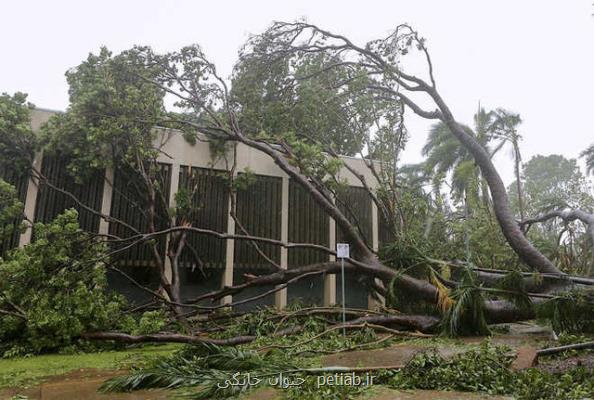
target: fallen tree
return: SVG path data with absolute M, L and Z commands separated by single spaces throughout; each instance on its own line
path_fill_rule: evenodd
M 105 239 L 111 250 L 99 261 L 107 261 L 140 244 L 149 244 L 160 278 L 160 290 L 145 289 L 160 303 L 166 305 L 186 330 L 186 335 L 132 335 L 116 332 L 85 332 L 82 337 L 130 342 L 163 341 L 201 342 L 210 340 L 193 335 L 186 317 L 248 302 L 281 290 L 297 280 L 340 272 L 339 262 L 318 263 L 284 270 L 269 259 L 273 272 L 246 276 L 246 281 L 182 301 L 179 284 L 179 255 L 187 245 L 186 235 L 191 232 L 224 240 L 246 241 L 261 254 L 260 244 L 294 248 L 312 248 L 335 256 L 334 249 L 310 243 L 292 243 L 253 235 L 239 224 L 240 234 L 228 234 L 192 225 L 192 211 L 181 196 L 174 210 L 170 210 L 156 160 L 163 143 L 156 142 L 156 127 L 176 127 L 193 140 L 207 140 L 220 148 L 216 155 L 226 160 L 230 191 L 232 198 L 237 178 L 236 163 L 237 145 L 246 146 L 266 154 L 332 218 L 354 251 L 345 268 L 365 277 L 367 287 L 383 296 L 392 292 L 406 293 L 412 300 L 426 302 L 445 317 L 454 334 L 466 323 L 473 333 L 485 333 L 484 324 L 516 321 L 535 317 L 531 304 L 555 297 L 549 292 L 573 289 L 574 283 L 529 242 L 512 212 L 505 187 L 486 150 L 461 126 L 438 91 L 433 74 L 433 65 L 424 41 L 410 26 L 400 25 L 389 37 L 358 46 L 347 38 L 306 23 L 274 23 L 267 31 L 250 39 L 242 51 L 231 84 L 219 74 L 197 45 L 160 55 L 147 47 L 136 47 L 114 58 L 106 50 L 69 72 L 69 82 L 76 88 L 71 95 L 72 106 L 66 113 L 51 120 L 45 128 L 44 149 L 71 158 L 70 168 L 75 171 L 86 163 L 100 167 L 130 168 L 139 180 L 144 201 L 137 205 L 146 215 L 146 226 L 133 226 L 86 206 L 86 210 L 123 229 L 127 234 L 109 234 Z M 481 286 L 481 277 L 495 285 L 502 281 L 500 274 L 474 270 L 471 265 L 463 266 L 463 277 L 448 287 L 435 269 L 445 263 L 425 257 L 422 262 L 430 271 L 429 275 L 418 276 L 385 263 L 366 240 L 348 205 L 339 201 L 344 174 L 349 173 L 357 179 L 385 218 L 393 224 L 404 223 L 400 210 L 400 184 L 397 174 L 397 155 L 405 138 L 404 114 L 407 109 L 423 118 L 442 121 L 473 157 L 487 183 L 496 219 L 506 240 L 522 262 L 532 270 L 550 278 L 530 288 L 488 288 Z M 288 111 L 313 98 L 319 95 L 325 100 L 308 113 L 315 121 L 329 125 L 339 122 L 347 128 L 348 138 L 328 137 L 303 121 L 291 126 L 295 118 L 270 122 L 276 114 L 266 108 L 272 104 Z M 434 330 L 437 320 L 432 316 L 383 316 L 362 317 L 362 322 L 394 324 L 423 331 Z M 199 303 L 205 300 L 217 301 L 250 288 L 277 285 L 275 289 L 234 303 L 208 306 Z M 427 65 L 427 79 L 410 74 L 400 65 L 403 58 L 409 53 L 421 54 Z M 362 158 L 375 183 L 348 166 L 338 154 L 345 150 Z M 179 113 L 164 111 L 164 96 L 174 97 Z M 238 337 L 227 342 L 235 345 L 249 339 Z M 125 274 L 121 275 L 137 286 L 144 287 Z M 167 275 L 165 258 L 169 259 L 171 274 Z M 33 171 L 42 182 L 45 178 L 40 171 Z M 424 100 L 412 100 L 417 95 L 424 95 Z M 428 101 L 434 109 L 420 106 Z M 196 262 L 200 265 L 200 254 L 195 254 Z M 275 132 L 262 129 L 276 126 Z
M 362 132 L 371 129 L 370 121 L 390 133 L 393 141 L 402 127 L 402 114 L 405 107 L 424 118 L 442 120 L 473 156 L 489 186 L 495 214 L 505 237 L 512 248 L 529 267 L 541 273 L 560 276 L 564 275 L 526 239 L 512 213 L 504 186 L 487 152 L 459 124 L 437 90 L 433 74 L 433 66 L 424 42 L 409 26 L 403 25 L 387 38 L 371 42 L 362 48 L 344 37 L 321 29 L 312 24 L 298 23 L 276 23 L 266 32 L 251 39 L 242 51 L 238 71 L 248 69 L 266 84 L 275 79 L 283 83 L 273 87 L 283 103 L 283 93 L 293 94 L 291 89 L 308 80 L 325 77 L 329 90 L 337 90 L 341 96 L 349 98 L 350 103 L 344 105 L 349 116 L 359 124 Z M 158 65 L 163 69 L 159 79 L 144 78 L 178 99 L 187 109 L 198 110 L 203 119 L 200 123 L 177 117 L 176 122 L 192 128 L 212 139 L 243 144 L 267 154 L 289 177 L 302 186 L 336 223 L 354 249 L 351 265 L 359 272 L 383 280 L 385 285 L 397 280 L 398 287 L 427 302 L 437 304 L 444 295 L 438 287 L 427 281 L 396 271 L 384 265 L 362 237 L 356 225 L 333 200 L 337 189 L 328 183 L 340 181 L 338 168 L 331 169 L 332 163 L 340 164 L 331 143 L 314 139 L 307 132 L 291 134 L 255 132 L 242 127 L 242 117 L 249 109 L 249 103 L 239 104 L 231 89 L 198 47 L 190 47 L 165 55 L 159 55 L 146 48 L 138 49 L 138 56 L 146 65 Z M 485 302 L 485 310 L 490 320 L 499 322 L 527 318 L 534 314 L 520 312 L 509 302 L 497 300 Z M 426 59 L 429 77 L 427 81 L 405 72 L 398 64 L 401 57 L 415 47 Z M 297 273 L 318 270 L 333 272 L 333 264 L 321 264 L 286 272 L 281 271 L 249 280 L 243 287 L 255 286 L 263 282 L 284 283 Z M 436 107 L 432 112 L 422 108 L 409 97 L 416 93 L 426 94 Z M 361 175 L 356 175 L 381 210 L 387 208 Z M 364 158 L 376 177 L 383 176 L 377 171 L 386 165 L 374 163 L 368 154 Z M 242 288 L 230 287 L 213 296 Z M 368 146 L 380 146 L 371 139 Z M 270 74 L 281 69 L 281 76 Z M 379 179 L 380 186 L 386 181 Z
M 585 211 L 577 209 L 564 209 L 560 210 L 554 210 L 535 217 L 523 220 L 519 224 L 522 229 L 527 233 L 532 225 L 548 221 L 552 219 L 559 218 L 565 222 L 579 221 L 584 224 L 586 230 L 589 235 L 592 242 L 594 245 L 594 215 Z

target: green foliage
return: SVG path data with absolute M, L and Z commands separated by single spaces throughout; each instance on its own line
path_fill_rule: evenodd
M 240 121 L 245 131 L 255 136 L 265 132 L 272 137 L 289 132 L 296 132 L 302 141 L 305 137 L 311 137 L 332 148 L 340 154 L 353 155 L 362 149 L 364 131 L 357 128 L 356 124 L 351 123 L 349 112 L 353 107 L 353 101 L 363 108 L 365 101 L 361 96 L 358 100 L 340 94 L 340 83 L 348 79 L 354 72 L 348 68 L 326 68 L 340 60 L 320 54 L 313 54 L 297 60 L 291 60 L 280 57 L 272 62 L 262 60 L 256 57 L 242 57 L 234 70 L 232 94 L 240 109 Z M 349 82 L 349 90 L 354 91 L 367 78 L 362 75 Z
M 272 334 L 280 330 L 293 328 L 298 325 L 302 326 L 304 333 L 300 335 L 291 335 L 288 343 L 300 340 L 305 340 L 324 331 L 327 327 L 327 321 L 340 318 L 340 314 L 323 316 L 309 316 L 306 311 L 301 315 L 299 315 L 303 308 L 298 304 L 291 304 L 284 310 L 288 313 L 293 313 L 293 317 L 283 320 L 274 307 L 265 307 L 243 315 L 234 319 L 234 323 L 226 327 L 223 331 L 213 334 L 214 337 L 221 338 L 230 338 L 238 336 L 257 336 L 260 344 L 268 343 Z M 336 339 L 335 334 L 338 332 L 333 332 L 324 337 L 324 343 Z M 354 335 L 360 340 L 369 333 L 364 330 L 360 334 L 363 336 Z M 221 326 L 215 322 L 212 327 Z M 276 341 L 284 339 L 275 338 Z M 304 346 L 301 350 L 309 348 Z M 315 346 L 315 341 L 310 345 Z
M 492 346 L 486 341 L 481 347 L 456 356 L 448 361 L 435 352 L 425 352 L 414 357 L 400 373 L 396 373 L 389 383 L 394 387 L 404 389 L 423 389 L 477 391 L 493 393 L 498 393 L 504 389 L 506 379 L 511 375 L 508 368 L 512 360 L 507 348 Z
M 52 223 L 35 225 L 35 240 L 29 246 L 11 251 L 6 259 L 0 260 L 0 308 L 14 311 L 14 315 L 2 315 L 0 321 L 1 351 L 13 355 L 21 351 L 37 353 L 54 350 L 76 343 L 78 335 L 86 331 L 131 327 L 134 321 L 129 317 L 122 315 L 123 299 L 106 295 L 106 285 L 105 268 L 100 260 L 105 253 L 105 246 L 89 237 L 79 229 L 76 211 L 70 210 L 58 216 Z
M 323 387 L 316 393 L 314 385 L 316 376 L 307 378 L 307 369 L 318 365 L 317 353 L 329 353 L 367 345 L 371 348 L 378 346 L 376 334 L 370 329 L 349 331 L 345 337 L 340 330 L 334 330 L 320 335 L 327 327 L 327 323 L 318 318 L 305 315 L 298 319 L 303 328 L 301 333 L 282 337 L 273 335 L 274 329 L 284 329 L 284 325 L 278 323 L 278 318 L 271 320 L 272 309 L 265 309 L 234 322 L 221 337 L 251 334 L 258 335 L 258 339 L 249 345 L 234 347 L 222 347 L 208 344 L 188 345 L 170 357 L 145 363 L 139 368 L 134 369 L 131 374 L 113 379 L 105 383 L 103 391 L 125 391 L 149 388 L 181 388 L 181 394 L 187 398 L 206 399 L 228 398 L 268 384 L 267 378 L 276 376 L 282 371 L 292 378 L 299 377 L 306 380 L 298 390 L 288 390 L 283 393 L 290 399 L 321 399 L 320 394 L 324 393 L 324 398 L 340 399 L 349 398 L 361 392 L 359 388 L 339 387 Z M 225 380 L 232 379 L 235 372 L 243 375 L 236 378 L 242 381 L 248 372 L 251 377 L 264 379 L 258 386 L 241 385 L 221 388 L 216 384 L 223 384 Z M 287 327 L 293 326 L 294 322 L 287 322 Z M 382 346 L 391 342 L 384 340 Z M 290 312 L 299 312 L 298 308 Z M 319 373 L 331 372 L 323 370 Z
M 179 349 L 181 345 L 172 344 L 168 345 L 149 345 L 140 347 L 135 346 L 122 350 L 112 350 L 96 352 L 80 352 L 65 354 L 46 354 L 42 355 L 18 357 L 7 359 L 0 359 L 0 388 L 30 387 L 36 385 L 50 377 L 59 376 L 74 371 L 84 369 L 105 370 L 124 369 L 133 363 L 135 365 L 153 360 L 159 357 L 167 357 Z
M 169 212 L 174 212 L 177 217 L 184 218 L 191 221 L 193 211 L 196 211 L 196 207 L 194 206 L 192 198 L 194 194 L 192 190 L 180 185 L 180 186 L 175 194 L 175 209 Z
M 325 181 L 329 178 L 336 178 L 336 176 L 342 166 L 343 162 L 338 158 L 331 157 L 324 153 L 324 148 L 323 144 L 302 137 L 292 132 L 286 132 L 281 134 L 277 134 L 278 140 L 281 140 L 285 145 L 291 149 L 292 154 L 288 161 L 293 165 L 299 168 L 300 172 L 309 177 L 317 178 L 321 181 Z
M 263 308 L 250 313 L 248 313 L 236 319 L 234 324 L 219 335 L 222 338 L 227 338 L 246 335 L 254 335 L 261 336 L 270 334 L 274 332 L 278 325 L 278 320 L 274 318 L 274 308 Z
M 591 340 L 589 337 L 581 334 L 574 334 L 563 332 L 561 332 L 558 336 L 558 344 L 561 346 L 567 345 L 576 344 L 587 342 Z
M 398 276 L 389 284 L 388 305 L 403 312 L 436 315 L 442 315 L 441 329 L 444 333 L 451 336 L 468 335 L 484 335 L 490 333 L 483 310 L 483 304 L 486 299 L 485 288 L 480 287 L 474 272 L 471 268 L 457 268 L 452 271 L 448 265 L 444 265 L 437 260 L 444 257 L 440 249 L 446 249 L 455 258 L 456 253 L 453 248 L 458 243 L 445 241 L 440 244 L 431 243 L 423 239 L 415 241 L 408 237 L 385 246 L 379 254 L 385 263 L 395 268 L 401 273 L 406 273 L 417 278 L 431 281 L 438 289 L 440 298 L 437 307 L 420 300 L 414 290 L 407 290 L 406 286 L 400 285 Z M 531 306 L 524 290 L 517 291 L 518 288 L 507 285 L 498 293 L 523 308 Z M 442 278 L 450 279 L 452 275 L 459 284 L 456 288 L 449 289 L 443 285 Z M 484 248 L 485 254 L 489 248 Z M 434 267 L 441 267 L 438 271 Z
M 296 367 L 291 363 L 278 357 L 275 353 L 260 354 L 254 351 L 241 349 L 236 347 L 220 347 L 213 345 L 202 344 L 195 346 L 187 347 L 168 358 L 160 359 L 149 365 L 128 375 L 111 379 L 102 386 L 101 390 L 108 392 L 121 391 L 128 391 L 149 388 L 194 388 L 187 391 L 189 397 L 195 399 L 227 398 L 255 388 L 246 384 L 221 388 L 216 384 L 221 384 L 227 379 L 231 379 L 234 374 L 248 372 L 254 377 L 270 376 L 284 370 L 292 370 Z
M 528 215 L 535 215 L 549 209 L 566 207 L 588 209 L 593 207 L 594 203 L 589 186 L 575 159 L 568 159 L 560 155 L 552 155 L 546 156 L 538 155 L 533 157 L 523 165 L 524 184 L 523 188 L 525 195 Z M 516 192 L 514 183 L 508 188 L 512 195 Z
M 354 399 L 364 395 L 369 388 L 343 385 L 329 386 L 317 386 L 318 376 L 333 373 L 332 369 L 310 368 L 317 361 L 307 357 L 296 357 L 284 350 L 255 351 L 247 348 L 221 347 L 210 345 L 186 346 L 170 357 L 155 359 L 132 371 L 129 375 L 111 379 L 103 385 L 102 391 L 125 391 L 149 388 L 163 388 L 176 389 L 180 397 L 198 399 L 220 399 L 229 398 L 267 385 L 267 378 L 275 376 L 282 371 L 288 376 L 303 378 L 303 384 L 283 391 L 283 398 L 320 400 L 325 399 Z M 385 385 L 398 389 L 454 390 L 514 396 L 514 398 L 529 400 L 544 399 L 581 399 L 593 392 L 594 386 L 590 372 L 580 368 L 571 369 L 562 374 L 552 374 L 533 369 L 514 372 L 509 368 L 514 356 L 508 347 L 493 345 L 488 340 L 477 347 L 445 360 L 438 352 L 431 350 L 418 354 L 402 370 L 389 370 L 376 373 L 375 385 Z M 234 377 L 243 382 L 247 372 L 253 378 L 259 378 L 263 381 L 255 386 L 244 384 L 222 388 L 217 385 L 233 379 L 236 372 L 241 374 Z
M 594 391 L 594 383 L 592 379 L 592 373 L 584 368 L 579 367 L 562 374 L 551 374 L 535 369 L 530 369 L 517 373 L 513 381 L 509 386 L 507 391 L 514 394 L 520 400 L 537 400 L 546 399 L 555 400 L 560 398 L 570 400 L 581 400 L 590 397 Z
M 414 314 L 420 314 L 439 315 L 440 308 L 419 299 L 415 290 L 412 290 L 405 285 L 400 285 L 400 274 L 407 274 L 419 279 L 430 280 L 434 277 L 434 272 L 430 261 L 430 257 L 437 247 L 422 237 L 417 241 L 412 234 L 403 237 L 383 247 L 380 252 L 380 257 L 385 264 L 398 270 L 399 274 L 392 280 L 388 286 L 388 290 L 387 305 L 402 312 Z
M 70 104 L 66 113 L 54 115 L 42 129 L 41 136 L 42 143 L 46 151 L 69 157 L 70 161 L 68 168 L 74 177 L 81 177 L 90 171 L 121 163 L 141 168 L 140 163 L 156 157 L 157 153 L 153 143 L 155 136 L 154 128 L 165 115 L 163 103 L 164 92 L 140 76 L 153 77 L 156 71 L 138 55 L 143 49 L 135 48 L 115 56 L 105 48 L 101 48 L 98 55 L 90 54 L 85 62 L 65 73 L 69 86 Z
M 472 156 L 464 146 L 454 137 L 445 123 L 439 122 L 432 126 L 426 143 L 423 148 L 423 155 L 427 156 L 425 163 L 427 170 L 437 174 L 446 174 L 451 173 L 451 190 L 454 197 L 460 200 L 464 197 L 472 196 L 479 197 L 479 185 L 481 180 L 480 171 Z M 496 112 L 481 108 L 474 116 L 474 129 L 464 125 L 466 134 L 473 136 L 491 155 L 501 147 L 490 148 L 491 143 L 495 138 L 495 134 L 501 124 L 501 119 Z
M 3 93 L 0 97 L 0 169 L 12 169 L 20 173 L 29 169 L 34 156 L 36 143 L 36 139 L 31 129 L 30 122 L 30 109 L 34 106 L 26 101 L 27 95 L 17 91 L 13 96 Z
M 553 209 L 578 209 L 588 212 L 594 211 L 594 193 L 592 185 L 581 171 L 575 159 L 568 159 L 560 155 L 552 155 L 546 156 L 536 155 L 523 165 L 523 191 L 525 200 L 524 204 L 526 216 L 537 216 Z M 578 221 L 566 222 L 558 218 L 532 225 L 528 233 L 528 238 L 553 262 L 563 271 L 570 274 L 591 274 L 593 249 L 590 237 L 582 223 Z M 518 210 L 516 182 L 508 187 L 512 207 Z
M 514 303 L 519 310 L 523 310 L 532 309 L 533 304 L 527 293 L 525 285 L 524 277 L 521 272 L 513 270 L 502 277 L 498 282 L 498 289 L 502 290 L 498 294 Z
M 4 180 L 0 178 L 0 243 L 12 235 L 15 228 L 17 229 L 20 227 L 13 225 L 15 221 L 19 220 L 22 215 L 24 206 L 18 198 L 15 188 Z
M 483 306 L 485 299 L 483 292 L 478 286 L 474 272 L 468 268 L 464 268 L 459 285 L 450 292 L 450 297 L 453 303 L 446 311 L 442 321 L 442 328 L 445 333 L 451 336 L 468 335 L 486 335 L 490 333 L 484 313 Z
M 545 318 L 550 320 L 553 328 L 556 332 L 572 333 L 594 332 L 594 295 L 591 291 L 579 290 L 575 290 L 560 294 L 555 297 L 544 302 L 537 307 L 537 316 L 541 318 Z
M 214 164 L 217 160 L 224 159 L 227 155 L 231 149 L 232 145 L 228 141 L 214 137 L 208 141 L 209 149 L 211 158 L 211 162 Z
M 233 190 L 246 190 L 255 183 L 257 178 L 255 173 L 247 166 L 243 171 L 236 176 L 233 181 Z
M 484 205 L 471 200 L 470 211 L 468 217 L 461 218 L 467 213 L 460 209 L 452 215 L 453 219 L 450 225 L 451 236 L 448 243 L 451 248 L 448 253 L 453 255 L 453 259 L 462 259 L 484 268 L 505 269 L 519 268 L 519 260 L 507 242 L 495 217 L 494 213 Z M 456 215 L 461 219 L 456 220 Z
M 380 256 L 383 261 L 397 268 L 408 268 L 408 272 L 414 275 L 417 270 L 427 270 L 426 257 L 441 260 L 465 260 L 483 268 L 512 269 L 517 268 L 519 262 L 517 257 L 506 241 L 492 211 L 481 202 L 469 198 L 471 214 L 468 218 L 463 209 L 452 209 L 438 191 L 432 195 L 423 193 L 423 189 L 409 186 L 398 195 L 398 209 L 397 216 L 402 216 L 405 225 L 399 226 L 398 221 L 391 221 L 400 233 L 393 242 L 380 249 Z M 417 276 L 429 276 L 425 273 Z
M 417 356 L 400 372 L 395 374 L 388 382 L 392 386 L 401 389 L 419 389 L 477 391 L 493 394 L 511 395 L 520 400 L 546 399 L 555 400 L 560 398 L 567 399 L 582 399 L 594 393 L 594 382 L 591 378 L 591 373 L 583 368 L 577 368 L 562 374 L 550 374 L 534 368 L 513 373 L 509 368 L 512 358 L 505 347 L 493 346 L 486 342 L 479 348 L 456 356 L 449 360 L 445 360 L 439 355 L 435 353 L 423 353 Z
M 142 314 L 139 319 L 137 324 L 132 331 L 132 334 L 137 335 L 150 334 L 155 333 L 160 331 L 164 328 L 167 323 L 167 317 L 162 310 L 157 310 L 155 311 L 147 311 Z
M 487 184 L 479 168 L 471 154 L 451 133 L 448 127 L 443 123 L 436 123 L 431 129 L 423 151 L 427 158 L 424 164 L 425 174 L 431 173 L 437 215 L 441 215 L 442 221 L 437 220 L 441 237 L 433 241 L 438 251 L 433 257 L 443 259 L 461 259 L 479 266 L 499 269 L 512 267 L 518 264 L 517 258 L 505 239 L 493 212 Z M 467 134 L 473 136 L 476 140 L 491 156 L 501 149 L 506 142 L 512 142 L 516 151 L 519 138 L 516 132 L 516 127 L 521 121 L 518 115 L 503 110 L 489 111 L 482 108 L 474 115 L 474 128 L 464 127 Z M 449 181 L 451 205 L 441 194 L 441 186 Z M 519 157 L 519 149 L 513 156 Z

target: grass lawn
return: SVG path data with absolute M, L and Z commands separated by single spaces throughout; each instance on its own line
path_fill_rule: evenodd
M 26 387 L 34 385 L 46 378 L 82 369 L 108 369 L 112 370 L 126 368 L 132 364 L 136 364 L 144 358 L 169 355 L 181 345 L 152 345 L 150 346 L 136 347 L 118 351 L 109 351 L 93 353 L 71 354 L 57 354 L 5 359 L 0 359 L 0 388 L 13 387 Z

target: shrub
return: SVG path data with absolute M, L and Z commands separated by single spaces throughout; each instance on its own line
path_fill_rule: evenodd
M 30 245 L 11 251 L 5 259 L 0 259 L 0 309 L 8 311 L 0 315 L 0 354 L 13 355 L 27 351 L 36 353 L 56 350 L 76 343 L 81 333 L 94 330 L 118 329 L 129 330 L 134 329 L 134 319 L 122 313 L 125 302 L 121 296 L 107 295 L 105 267 L 103 261 L 106 254 L 105 245 L 79 229 L 76 210 L 68 210 L 48 224 L 35 224 L 35 239 Z M 142 325 L 156 325 L 147 316 Z

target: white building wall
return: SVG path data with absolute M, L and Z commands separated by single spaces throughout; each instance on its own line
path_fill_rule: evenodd
M 222 159 L 213 163 L 208 142 L 199 140 L 194 145 L 188 144 L 179 131 L 168 129 L 161 129 L 155 144 L 160 146 L 162 151 L 158 159 L 161 163 L 173 164 L 170 194 L 171 203 L 173 202 L 178 188 L 180 166 L 188 166 L 226 170 L 226 164 Z M 268 155 L 243 144 L 237 144 L 237 162 L 236 171 L 240 172 L 247 169 L 258 175 L 279 177 L 283 178 L 281 238 L 286 241 L 288 237 L 288 186 L 289 178 L 274 162 Z M 361 159 L 350 157 L 343 157 L 344 162 L 364 176 L 367 183 L 370 187 L 376 187 L 376 179 Z M 226 267 L 224 272 L 222 285 L 233 285 L 233 260 L 234 244 L 232 240 L 228 238 L 226 248 Z M 38 183 L 31 178 L 28 188 L 25 209 L 25 213 L 32 221 L 37 197 Z M 31 124 L 33 129 L 36 133 L 40 128 L 56 111 L 41 109 L 34 109 L 31 114 Z M 324 303 L 328 305 L 336 303 L 336 285 L 335 276 L 331 275 L 326 277 L 324 285 Z M 112 186 L 107 182 L 104 186 L 102 213 L 109 214 L 112 192 Z M 362 187 L 362 182 L 344 167 L 339 176 L 351 186 Z M 377 249 L 378 227 L 377 209 L 372 205 L 374 211 L 372 219 L 373 246 Z M 276 305 L 280 308 L 285 307 L 287 300 L 286 288 L 278 292 L 275 297 Z M 335 246 L 335 222 L 330 218 L 329 241 L 331 247 Z M 19 246 L 26 245 L 31 239 L 31 228 L 21 235 Z M 281 249 L 281 266 L 287 268 L 287 249 Z M 108 230 L 108 223 L 102 220 L 100 224 L 100 233 L 106 234 Z M 229 216 L 228 223 L 228 233 L 234 233 L 234 220 Z M 106 176 L 113 184 L 113 171 L 107 171 Z M 232 153 L 233 146 L 229 146 L 228 160 L 233 160 Z M 39 169 L 41 161 L 41 154 L 35 160 Z M 231 296 L 227 296 L 223 301 L 228 304 L 232 301 Z

